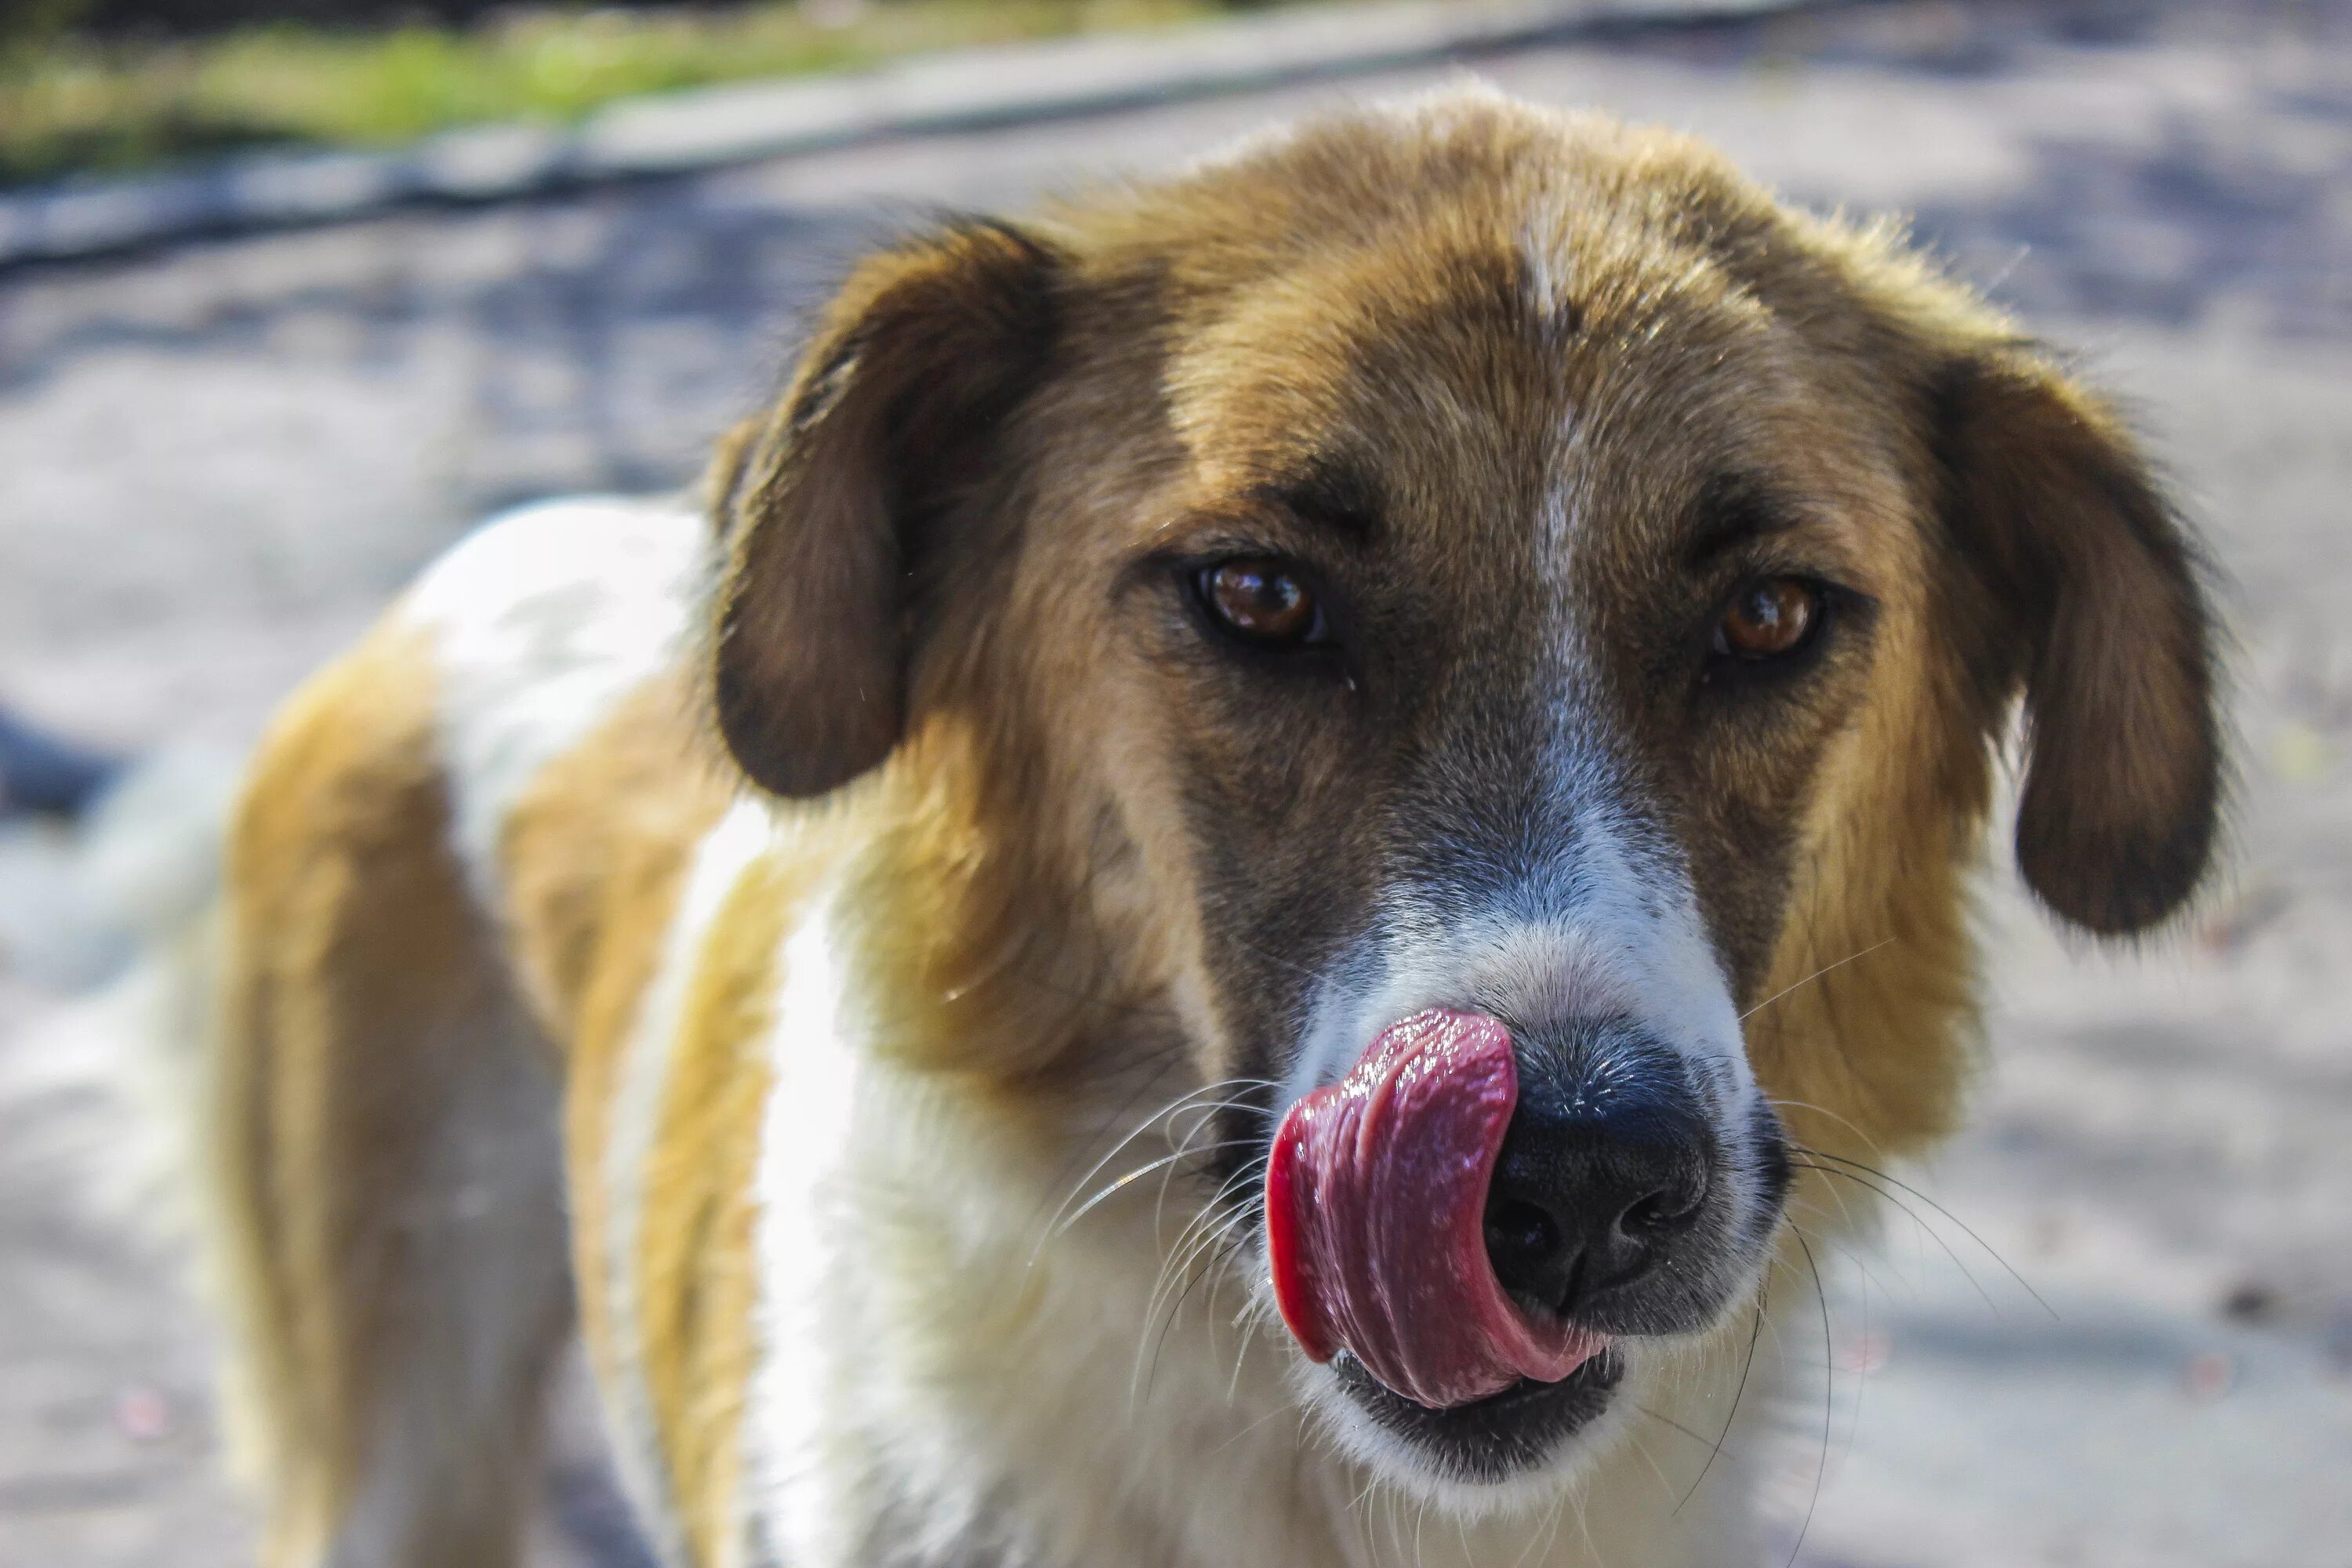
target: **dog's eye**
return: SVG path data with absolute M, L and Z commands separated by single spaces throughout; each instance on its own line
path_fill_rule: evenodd
M 1716 653 L 1749 660 L 1769 659 L 1794 652 L 1805 644 L 1822 617 L 1821 592 L 1811 584 L 1793 577 L 1759 578 L 1740 586 L 1713 634 Z
M 1322 613 L 1317 598 L 1288 563 L 1275 558 L 1236 558 L 1204 566 L 1195 575 L 1195 588 L 1204 608 L 1223 627 L 1249 641 L 1268 646 L 1305 647 L 1327 641 Z

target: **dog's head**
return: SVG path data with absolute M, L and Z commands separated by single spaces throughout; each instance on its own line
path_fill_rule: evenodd
M 891 759 L 918 801 L 899 847 L 935 863 L 876 925 L 884 946 L 943 921 L 963 956 L 899 975 L 899 994 L 1012 1073 L 1118 1046 L 1132 1012 L 1067 1007 L 1049 1029 L 1043 983 L 982 1018 L 971 998 L 1010 974 L 1059 974 L 1062 991 L 1162 1005 L 1220 1108 L 1200 1199 L 1246 1217 L 1264 1289 L 1294 1331 L 1303 1396 L 1382 1475 L 1430 1491 L 1550 1475 L 1643 1355 L 1743 1319 L 1774 1246 L 1798 1131 L 1899 1150 L 1946 1121 L 1967 1016 L 1966 879 L 1990 797 L 1990 760 L 2021 691 L 2028 742 L 2015 847 L 2027 882 L 2057 915 L 2099 934 L 2142 931 L 2179 907 L 2207 863 L 2219 778 L 2207 618 L 2185 537 L 2116 420 L 2005 323 L 1881 234 L 1792 216 L 1689 142 L 1472 96 L 1328 122 L 1028 227 L 954 225 L 868 262 L 833 309 L 781 408 L 730 446 L 714 487 L 731 549 L 714 652 L 718 721 L 750 776 L 786 797 L 829 793 Z

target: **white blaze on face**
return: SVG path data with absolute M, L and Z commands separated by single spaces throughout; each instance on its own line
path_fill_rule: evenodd
M 1526 868 L 1476 900 L 1423 879 L 1385 890 L 1370 930 L 1313 996 L 1308 1027 L 1284 1086 L 1284 1108 L 1341 1076 L 1384 1027 L 1432 1006 L 1488 1011 L 1525 1030 L 1612 1018 L 1637 1024 L 1680 1054 L 1725 1131 L 1756 1095 L 1734 997 L 1679 853 L 1631 814 L 1605 721 L 1580 690 L 1598 663 L 1571 605 L 1584 422 L 1567 411 L 1557 430 L 1553 476 L 1532 520 L 1537 554 L 1558 584 L 1549 642 L 1561 653 L 1562 685 L 1548 706 L 1554 728 L 1540 764 L 1557 842 L 1528 854 Z M 1527 308 L 1541 321 L 1564 323 L 1574 319 L 1574 212 L 1565 195 L 1543 191 L 1527 201 L 1517 234 Z
M 1576 307 L 1570 242 L 1574 216 L 1573 206 L 1563 195 L 1546 193 L 1528 203 L 1517 237 L 1523 270 L 1526 308 L 1540 321 L 1554 329 L 1565 328 L 1574 321 Z
M 1602 808 L 1587 809 L 1559 858 L 1485 899 L 1467 918 L 1452 912 L 1460 901 L 1402 887 L 1389 893 L 1375 929 L 1315 1000 L 1306 1037 L 1284 1084 L 1284 1106 L 1345 1074 L 1368 1042 L 1390 1025 L 1432 1006 L 1489 1012 L 1528 1032 L 1590 1020 L 1622 1019 L 1639 1024 L 1686 1059 L 1694 1084 L 1713 1094 L 1710 1115 L 1728 1119 L 1756 1092 L 1736 1005 L 1685 875 L 1671 858 L 1653 850 Z
M 1670 1051 L 1683 1070 L 1675 1076 L 1722 1156 L 1716 1189 L 1725 1250 L 1693 1262 L 1720 1285 L 1723 1302 L 1737 1301 L 1762 1267 L 1772 1179 L 1758 1139 L 1765 1119 L 1735 998 L 1679 847 L 1652 821 L 1606 710 L 1587 699 L 1596 665 L 1574 620 L 1573 595 L 1557 595 L 1552 647 L 1563 650 L 1549 700 L 1529 704 L 1551 727 L 1533 746 L 1465 745 L 1454 761 L 1438 760 L 1407 816 L 1418 825 L 1393 880 L 1378 893 L 1365 929 L 1309 997 L 1307 1023 L 1283 1084 L 1277 1114 L 1344 1077 L 1384 1030 L 1433 1007 L 1490 1015 L 1508 1024 L 1522 1061 L 1597 1025 L 1627 1031 Z M 1618 1440 L 1625 1405 L 1652 1398 L 1675 1363 L 1664 1342 L 1634 1334 L 1616 1341 L 1626 1390 L 1549 1457 L 1498 1481 L 1460 1482 L 1433 1454 L 1390 1432 L 1346 1393 L 1330 1369 L 1298 1363 L 1297 1392 L 1346 1451 L 1403 1490 L 1470 1516 L 1549 1503 L 1566 1481 Z M 1577 527 L 1572 494 L 1565 487 L 1538 522 L 1553 560 L 1565 560 Z M 1480 776 L 1478 767 L 1530 769 L 1535 776 Z
M 1534 796 L 1549 832 L 1521 832 L 1515 867 L 1495 845 L 1464 843 L 1456 882 L 1439 845 L 1418 847 L 1416 872 L 1382 891 L 1369 931 L 1315 1000 L 1302 1049 L 1285 1082 L 1286 1104 L 1344 1074 L 1366 1044 L 1391 1024 L 1433 1005 L 1488 1012 L 1529 1036 L 1564 1026 L 1615 1020 L 1638 1025 L 1685 1059 L 1692 1084 L 1714 1101 L 1704 1109 L 1737 1143 L 1732 1117 L 1747 1112 L 1755 1087 L 1735 1000 L 1679 849 L 1630 807 L 1639 794 L 1619 762 L 1610 721 L 1576 689 L 1594 666 L 1572 621 L 1554 634 L 1566 655 L 1560 687 L 1543 706 L 1553 730 L 1535 753 L 1536 788 L 1518 779 L 1455 778 L 1446 790 L 1465 801 L 1461 837 L 1478 840 L 1476 800 Z M 1563 521 L 1549 554 L 1567 554 L 1570 500 L 1555 499 Z

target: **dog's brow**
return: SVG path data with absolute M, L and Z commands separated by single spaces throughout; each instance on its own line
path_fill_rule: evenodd
M 1354 544 L 1369 543 L 1377 532 L 1379 507 L 1370 487 L 1356 470 L 1336 464 L 1318 463 L 1297 476 L 1261 483 L 1251 490 L 1251 498 L 1261 503 L 1280 508 L 1304 521 L 1330 531 Z
M 1774 489 L 1748 475 L 1720 475 L 1707 483 L 1691 511 L 1684 553 L 1686 563 L 1695 569 L 1736 548 L 1791 530 L 1803 521 L 1802 510 Z

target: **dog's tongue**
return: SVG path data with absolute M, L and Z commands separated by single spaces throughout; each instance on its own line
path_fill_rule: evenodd
M 1267 1230 L 1274 1283 L 1282 1316 L 1307 1355 L 1320 1363 L 1344 1348 L 1386 1387 L 1429 1408 L 1450 1408 L 1496 1393 L 1522 1377 L 1550 1383 L 1565 1377 L 1606 1345 L 1607 1337 L 1521 1310 L 1505 1293 L 1486 1257 L 1483 1219 L 1492 1173 L 1517 1094 L 1509 1033 L 1496 1018 L 1435 1009 L 1395 1025 L 1376 1038 L 1343 1080 L 1303 1098 L 1288 1111 L 1274 1141 L 1266 1181 Z

